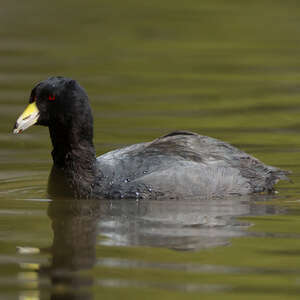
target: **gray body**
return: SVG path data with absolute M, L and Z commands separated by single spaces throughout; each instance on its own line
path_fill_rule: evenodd
M 232 194 L 239 195 L 268 191 L 273 191 L 274 184 L 281 179 L 286 179 L 287 172 L 264 164 L 257 159 L 238 149 L 220 140 L 190 132 L 174 132 L 150 142 L 137 144 L 109 152 L 97 158 L 98 167 L 102 173 L 102 178 L 95 192 L 109 198 L 182 198 L 191 197 L 210 198 L 221 197 Z

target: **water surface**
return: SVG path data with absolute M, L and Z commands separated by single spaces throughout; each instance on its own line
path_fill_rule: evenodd
M 141 299 L 198 299 L 202 296 L 207 299 L 298 299 L 300 290 L 300 236 L 299 232 L 300 166 L 300 124 L 299 120 L 300 96 L 299 74 L 300 66 L 300 10 L 298 1 L 255 0 L 248 4 L 233 0 L 187 1 L 73 1 L 10 1 L 2 5 L 0 13 L 0 164 L 0 299 Z M 175 201 L 72 201 L 49 199 L 46 192 L 48 176 L 52 164 L 50 155 L 51 147 L 47 129 L 35 127 L 16 137 L 11 134 L 15 119 L 24 108 L 33 85 L 51 75 L 65 75 L 76 79 L 87 89 L 94 112 L 95 126 L 95 145 L 98 154 L 133 143 L 149 140 L 177 129 L 191 130 L 230 142 L 269 164 L 293 171 L 291 183 L 279 183 L 278 194 L 210 200 L 186 199 Z

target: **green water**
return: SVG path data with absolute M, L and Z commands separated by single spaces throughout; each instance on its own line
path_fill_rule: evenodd
M 153 299 L 272 299 L 298 299 L 300 291 L 300 175 L 300 3 L 294 0 L 256 0 L 249 2 L 233 0 L 139 1 L 54 0 L 50 1 L 13 1 L 2 2 L 0 15 L 0 299 Z M 195 199 L 159 202 L 51 201 L 46 194 L 48 173 L 51 167 L 50 144 L 47 129 L 35 127 L 16 137 L 11 134 L 15 119 L 24 108 L 33 84 L 52 75 L 64 75 L 78 80 L 86 89 L 90 97 L 95 119 L 95 146 L 99 155 L 114 148 L 137 142 L 147 141 L 175 129 L 187 129 L 228 141 L 269 164 L 293 171 L 291 183 L 279 183 L 276 196 L 243 197 L 199 202 Z

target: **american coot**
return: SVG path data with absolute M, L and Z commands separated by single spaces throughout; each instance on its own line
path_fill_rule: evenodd
M 52 77 L 35 85 L 31 93 L 28 106 L 22 115 L 18 118 L 14 128 L 14 133 L 18 134 L 34 124 L 48 126 L 53 147 L 52 155 L 54 163 L 50 177 L 49 186 L 50 194 L 67 194 L 77 198 L 170 198 L 197 197 L 201 198 L 216 197 L 221 197 L 234 194 L 238 195 L 273 191 L 273 185 L 281 179 L 287 179 L 288 172 L 264 164 L 257 159 L 226 143 L 213 138 L 186 131 L 178 131 L 170 133 L 151 142 L 141 143 L 112 151 L 96 158 L 93 142 L 93 118 L 87 95 L 83 88 L 74 80 L 63 77 Z

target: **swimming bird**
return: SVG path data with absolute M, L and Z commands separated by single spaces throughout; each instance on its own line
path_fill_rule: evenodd
M 201 198 L 220 197 L 231 195 L 240 195 L 273 191 L 276 183 L 282 179 L 287 180 L 288 172 L 275 167 L 266 165 L 252 156 L 223 141 L 188 131 L 175 131 L 149 142 L 139 143 L 109 152 L 96 158 L 93 140 L 93 117 L 87 94 L 77 81 L 57 75 L 41 82 L 32 89 L 28 106 L 17 120 L 13 132 L 17 135 L 34 124 L 48 127 L 53 147 L 52 153 L 53 165 L 48 187 L 50 195 L 66 195 L 79 199 L 108 198 L 138 198 L 149 199 L 197 197 Z

